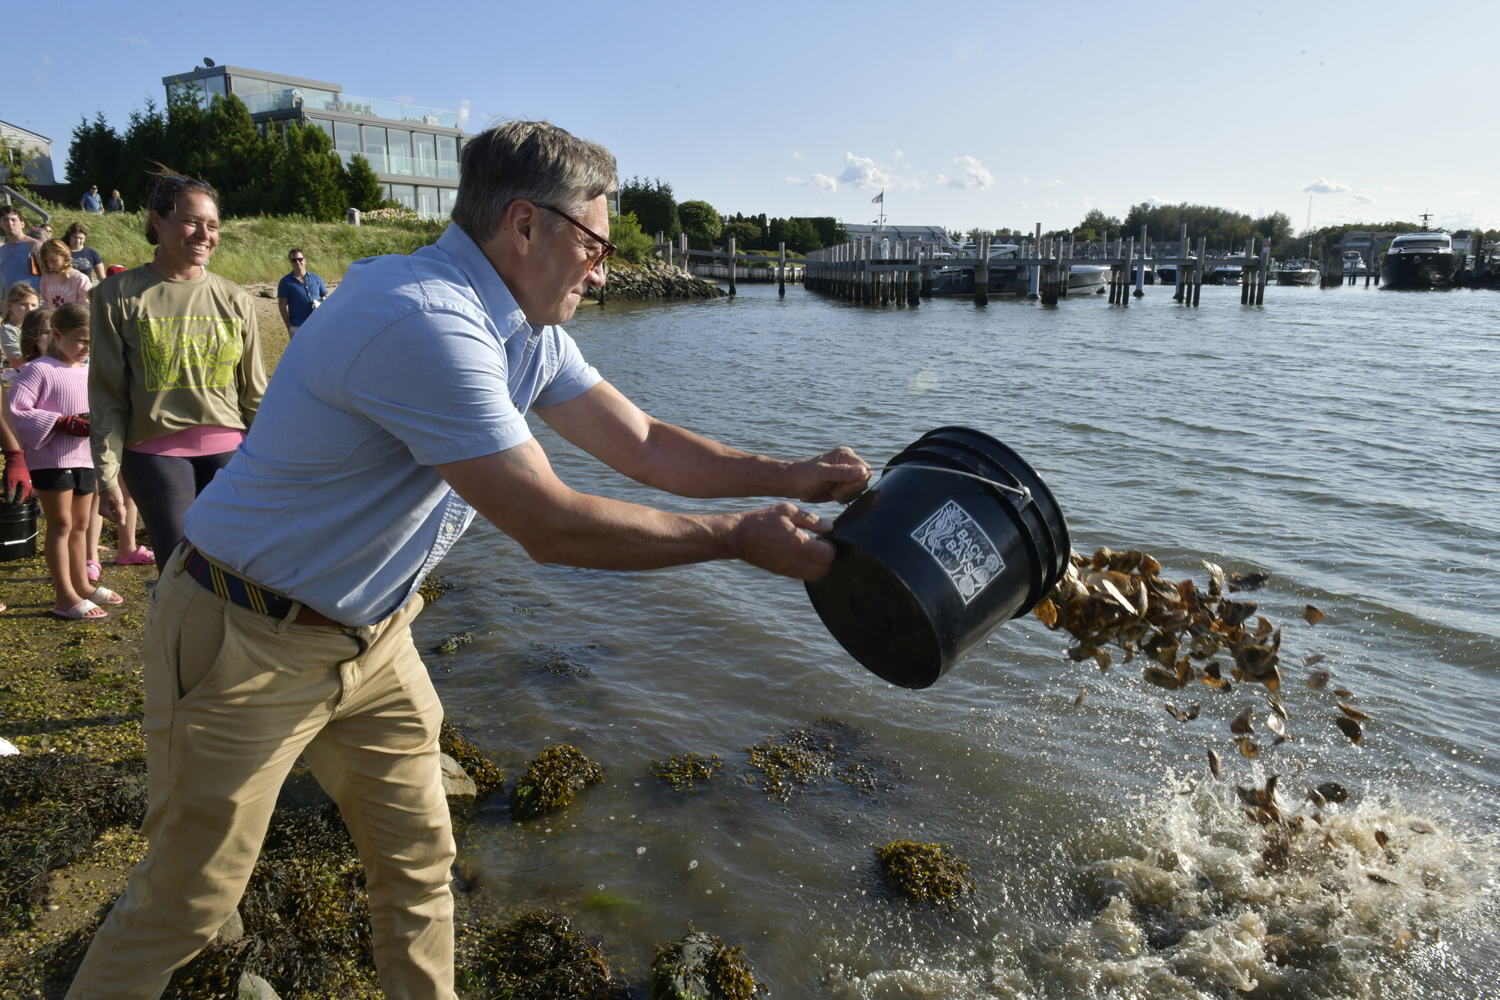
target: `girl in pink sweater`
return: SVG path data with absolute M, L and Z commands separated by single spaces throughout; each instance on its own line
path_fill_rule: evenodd
M 122 597 L 89 581 L 86 563 L 88 521 L 96 485 L 89 439 L 88 396 L 89 312 L 86 306 L 70 304 L 52 313 L 51 342 L 48 354 L 26 363 L 15 380 L 10 399 L 11 414 L 48 524 L 44 550 L 57 598 L 51 614 L 70 620 L 101 620 L 109 616 L 98 604 L 123 604 Z

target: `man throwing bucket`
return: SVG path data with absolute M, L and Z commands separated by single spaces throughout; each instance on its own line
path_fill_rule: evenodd
M 559 324 L 571 318 L 586 288 L 602 285 L 609 253 L 606 196 L 617 184 L 611 153 L 544 122 L 509 122 L 477 135 L 464 149 L 453 223 L 434 247 L 358 262 L 283 355 L 245 443 L 188 511 L 185 542 L 164 566 L 148 618 L 144 648 L 149 789 L 147 856 L 96 936 L 67 996 L 157 998 L 171 975 L 211 939 L 235 909 L 253 867 L 281 784 L 300 754 L 338 805 L 365 862 L 376 963 L 386 998 L 452 998 L 452 903 L 448 883 L 455 845 L 440 784 L 437 742 L 442 711 L 408 629 L 423 604 L 416 590 L 478 513 L 517 541 L 538 561 L 608 569 L 642 569 L 733 557 L 796 579 L 817 579 L 834 559 L 826 521 L 788 503 L 740 513 L 688 516 L 577 493 L 557 479 L 524 419 L 531 408 L 564 438 L 622 473 L 667 492 L 694 497 L 782 496 L 809 502 L 849 499 L 862 488 L 870 469 L 846 447 L 797 463 L 743 453 L 647 416 L 597 374 Z

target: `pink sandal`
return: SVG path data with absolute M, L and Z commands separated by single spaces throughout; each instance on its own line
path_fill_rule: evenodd
M 90 582 L 98 582 L 102 573 L 102 565 L 97 560 L 86 560 L 86 574 Z
M 61 619 L 95 621 L 108 618 L 108 613 L 89 600 L 84 600 L 66 611 L 55 607 L 50 610 L 50 614 Z
M 133 552 L 123 557 L 118 556 L 114 559 L 115 565 L 149 565 L 154 564 L 154 553 L 143 544 Z

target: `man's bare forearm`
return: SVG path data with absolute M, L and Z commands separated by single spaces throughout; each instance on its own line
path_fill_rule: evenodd
M 534 441 L 502 453 L 439 468 L 452 487 L 483 516 L 523 546 L 535 561 L 602 569 L 647 569 L 733 557 L 733 515 L 683 515 L 573 491 L 555 478 L 540 447 Z M 514 491 L 504 486 L 518 480 L 537 492 L 532 503 L 515 503 Z
M 637 466 L 638 480 L 649 486 L 684 497 L 707 498 L 786 496 L 785 473 L 792 463 L 736 449 L 669 423 L 653 420 Z

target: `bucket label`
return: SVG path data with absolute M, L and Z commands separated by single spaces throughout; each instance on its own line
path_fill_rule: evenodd
M 950 499 L 911 533 L 911 537 L 939 563 L 967 606 L 1004 568 L 1004 563 L 995 545 L 976 521 L 955 501 Z

